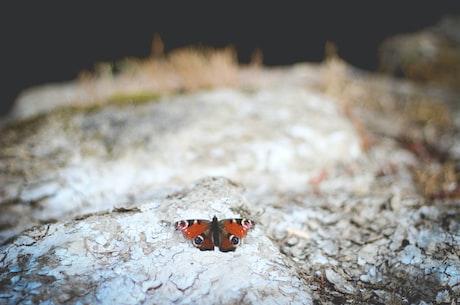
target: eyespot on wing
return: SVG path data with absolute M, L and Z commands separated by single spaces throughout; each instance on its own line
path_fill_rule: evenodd
M 175 223 L 175 227 L 177 231 L 178 230 L 182 232 L 185 237 L 192 240 L 197 237 L 201 234 L 205 232 L 209 227 L 209 221 L 203 220 L 180 220 Z

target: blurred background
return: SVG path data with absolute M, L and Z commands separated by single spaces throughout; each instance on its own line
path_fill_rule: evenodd
M 222 6 L 175 3 L 166 5 L 133 3 L 122 5 L 112 3 L 85 5 L 74 3 L 36 3 L 3 5 L 0 22 L 2 41 L 1 51 L 3 83 L 2 87 L 0 115 L 6 115 L 21 90 L 37 85 L 74 80 L 82 70 L 92 70 L 97 62 L 115 62 L 128 57 L 145 58 L 151 54 L 153 37 L 157 33 L 163 41 L 165 52 L 185 46 L 198 45 L 217 47 L 234 46 L 240 63 L 250 63 L 253 52 L 259 49 L 263 55 L 263 64 L 267 66 L 289 65 L 299 62 L 319 62 L 323 60 L 326 41 L 335 42 L 339 56 L 355 67 L 375 72 L 378 64 L 377 49 L 385 38 L 400 33 L 414 32 L 436 24 L 447 14 L 460 14 L 455 1 L 441 1 L 431 5 L 410 3 L 379 6 L 345 6 L 332 3 L 298 6 L 237 3 L 232 5 Z

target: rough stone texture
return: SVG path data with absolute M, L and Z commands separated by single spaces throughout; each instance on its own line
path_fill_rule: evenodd
M 270 303 L 285 304 L 312 304 L 306 283 L 284 261 L 283 256 L 263 232 L 263 225 L 251 231 L 244 243 L 235 252 L 227 253 L 216 251 L 200 252 L 189 243 L 184 241 L 180 233 L 173 232 L 171 220 L 177 220 L 183 217 L 198 217 L 211 218 L 213 214 L 232 217 L 247 209 L 240 187 L 223 178 L 210 178 L 199 182 L 190 190 L 185 190 L 166 199 L 148 203 L 131 210 L 115 210 L 111 213 L 89 216 L 82 219 L 48 225 L 27 231 L 12 243 L 1 249 L 2 271 L 2 285 L 0 296 L 3 304 L 30 304 L 42 301 L 48 304 L 73 303 L 88 304 L 180 304 L 201 303 L 240 304 Z
M 456 304 L 460 302 L 460 238 L 458 162 L 460 158 L 460 109 L 455 91 L 362 73 L 333 58 L 321 66 L 303 65 L 277 69 L 240 70 L 241 87 L 236 89 L 219 89 L 165 97 L 155 100 L 47 110 L 37 106 L 38 115 L 5 127 L 0 131 L 0 185 L 0 235 L 3 245 L 0 249 L 0 303 L 13 304 L 21 303 L 68 304 L 83 303 L 156 304 L 161 303 L 288 304 Z M 223 218 L 238 216 L 251 217 L 257 224 L 234 253 L 200 252 L 173 229 L 172 223 L 178 219 L 210 218 L 214 215 Z M 33 111 L 16 117 L 26 118 Z
M 352 125 L 339 115 L 332 101 L 323 96 L 292 87 L 283 87 L 254 93 L 242 93 L 226 90 L 176 97 L 129 108 L 122 106 L 111 106 L 68 114 L 59 113 L 32 123 L 29 131 L 12 129 L 5 132 L 3 138 L 10 151 L 21 151 L 22 154 L 6 157 L 2 167 L 10 173 L 2 184 L 2 201 L 6 212 L 4 222 L 13 224 L 11 231 L 2 231 L 3 240 L 32 224 L 104 210 L 118 205 L 126 206 L 152 196 L 161 196 L 178 186 L 185 185 L 206 176 L 224 176 L 239 182 L 254 190 L 297 190 L 307 184 L 314 170 L 341 161 L 353 160 L 360 155 L 359 139 L 354 135 Z M 31 131 L 27 136 L 17 135 Z M 18 200 L 27 204 L 17 205 Z

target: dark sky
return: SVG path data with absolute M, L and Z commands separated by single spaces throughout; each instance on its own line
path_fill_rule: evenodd
M 302 1 L 305 7 L 284 5 L 258 5 L 241 2 L 231 5 L 191 5 L 178 2 L 166 5 L 147 5 L 143 2 L 123 2 L 127 5 L 114 5 L 108 1 L 103 5 L 83 5 L 78 2 L 57 2 L 44 6 L 36 2 L 13 5 L 1 9 L 0 24 L 3 86 L 1 96 L 1 114 L 5 113 L 21 90 L 35 85 L 53 82 L 60 82 L 75 79 L 79 71 L 93 68 L 94 63 L 102 61 L 114 61 L 127 57 L 145 57 L 149 55 L 154 32 L 161 35 L 167 51 L 183 46 L 200 44 L 213 47 L 235 46 L 240 62 L 249 62 L 251 53 L 258 47 L 263 51 L 265 65 L 287 65 L 299 62 L 319 62 L 323 59 L 325 41 L 330 40 L 337 44 L 340 56 L 353 65 L 368 70 L 376 69 L 377 62 L 376 48 L 385 37 L 399 33 L 413 32 L 434 24 L 443 16 L 449 13 L 460 13 L 454 5 L 445 5 L 456 1 L 437 2 L 431 5 L 393 5 L 388 4 L 378 7 L 372 4 L 365 7 L 337 5 L 339 1 L 319 5 Z

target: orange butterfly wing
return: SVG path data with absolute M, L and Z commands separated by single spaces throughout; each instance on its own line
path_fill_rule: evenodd
M 223 252 L 234 251 L 241 242 L 241 239 L 245 237 L 250 229 L 254 228 L 255 224 L 253 221 L 246 219 L 224 219 L 219 222 L 219 232 L 220 230 L 219 239 L 219 249 Z
M 241 242 L 241 241 L 247 234 L 250 229 L 254 228 L 255 224 L 252 220 L 239 218 L 235 219 L 225 219 L 218 221 L 216 216 L 212 219 L 214 220 L 210 221 L 199 219 L 182 220 L 175 222 L 175 229 L 181 231 L 186 238 L 192 241 L 193 245 L 203 251 L 208 250 L 213 250 L 216 245 L 223 252 L 234 251 Z
M 175 228 L 183 233 L 183 234 L 187 239 L 191 240 L 193 245 L 203 251 L 208 250 L 214 250 L 214 246 L 215 247 L 211 230 L 211 222 L 206 220 L 194 219 L 196 220 L 182 220 L 175 223 Z

